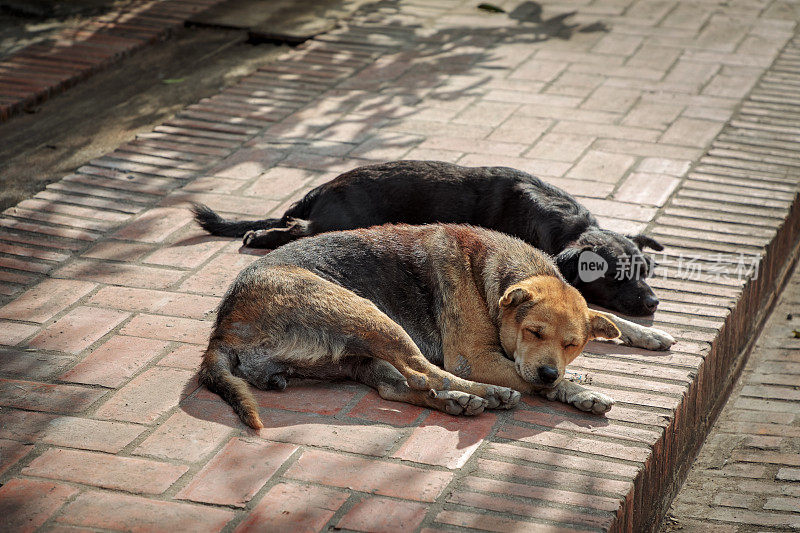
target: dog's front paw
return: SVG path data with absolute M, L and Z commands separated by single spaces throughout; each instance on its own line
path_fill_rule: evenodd
M 642 327 L 640 330 L 621 337 L 622 342 L 627 345 L 654 351 L 664 351 L 669 349 L 677 341 L 669 334 L 656 328 Z
M 519 402 L 521 398 L 521 394 L 514 390 L 506 387 L 494 386 L 487 386 L 486 397 L 489 409 L 510 409 L 516 406 Z
M 431 407 L 438 409 L 452 415 L 462 415 L 473 416 L 482 413 L 486 408 L 488 404 L 487 400 L 478 396 L 459 391 L 449 390 L 430 390 L 430 399 Z
M 560 401 L 572 405 L 581 410 L 598 414 L 602 414 L 610 410 L 614 403 L 613 399 L 604 394 L 584 388 L 574 383 L 567 381 L 562 381 L 560 384 L 552 389 L 540 391 L 541 394 L 552 401 Z
M 595 414 L 603 414 L 609 411 L 615 402 L 613 399 L 606 395 L 601 393 L 589 390 L 585 390 L 570 399 L 569 403 L 581 410 L 594 413 Z
M 250 230 L 245 233 L 242 240 L 243 246 L 248 247 L 252 241 L 258 237 L 258 231 L 256 230 Z

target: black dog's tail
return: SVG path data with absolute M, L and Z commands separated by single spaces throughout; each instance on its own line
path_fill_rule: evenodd
M 192 209 L 195 216 L 195 219 L 202 228 L 212 235 L 230 237 L 243 237 L 248 231 L 266 229 L 283 226 L 283 219 L 275 218 L 269 218 L 260 220 L 246 221 L 237 221 L 225 220 L 207 206 L 195 203 Z

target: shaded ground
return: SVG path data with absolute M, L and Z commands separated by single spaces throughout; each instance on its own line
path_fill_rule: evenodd
M 44 0 L 0 0 L 0 58 L 5 57 L 24 47 L 48 38 L 64 29 L 73 28 L 94 16 L 103 13 L 113 7 L 128 4 L 131 0 L 62 0 L 57 2 Z
M 269 44 L 247 45 L 248 32 L 217 29 L 187 28 L 168 41 L 155 44 L 127 59 L 120 66 L 102 73 L 71 89 L 64 95 L 46 102 L 32 114 L 15 118 L 0 126 L 0 210 L 15 204 L 88 161 L 134 138 L 137 133 L 150 130 L 190 103 L 218 92 L 222 88 L 261 65 L 273 60 L 283 47 Z

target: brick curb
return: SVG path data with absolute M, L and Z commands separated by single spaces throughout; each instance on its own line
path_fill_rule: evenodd
M 761 252 L 758 276 L 737 289 L 738 299 L 720 329 L 668 427 L 653 448 L 653 453 L 635 482 L 633 504 L 619 522 L 618 529 L 640 531 L 658 528 L 660 518 L 664 515 L 723 406 L 746 361 L 756 334 L 766 319 L 798 257 L 798 242 L 800 238 L 800 196 L 796 193 L 780 198 L 770 198 L 770 193 L 795 191 L 797 179 L 792 175 L 800 165 L 800 156 L 780 146 L 774 135 L 786 132 L 785 118 L 787 114 L 800 112 L 800 102 L 793 100 L 791 87 L 800 87 L 800 41 L 796 38 L 789 43 L 744 102 L 740 111 L 713 142 L 708 152 L 695 166 L 678 188 L 671 201 L 651 225 L 654 235 L 672 247 L 690 252 L 698 250 L 717 251 L 712 241 L 699 234 L 672 233 L 669 228 L 709 228 L 721 218 L 746 231 L 748 225 L 773 228 L 773 233 L 748 244 L 749 252 Z M 674 214 L 694 198 L 701 198 L 705 204 L 690 215 L 678 216 Z M 781 71 L 783 86 L 776 92 L 773 81 L 775 69 Z M 763 207 L 761 214 L 748 214 L 746 219 L 736 211 Z M 729 193 L 735 193 L 739 198 L 730 198 Z M 800 133 L 800 127 L 788 128 Z M 721 200 L 706 191 L 714 191 Z
M 221 2 L 222 0 L 138 0 L 133 3 L 95 18 L 78 27 L 65 30 L 43 42 L 32 44 L 0 60 L 0 124 L 28 108 L 39 104 L 97 73 L 110 67 L 146 45 L 165 39 L 191 16 Z
M 783 255 L 797 239 L 796 178 L 779 142 L 789 126 L 760 118 L 777 96 L 771 70 L 723 132 L 696 115 L 722 116 L 741 99 L 676 94 L 700 109 L 662 129 L 601 124 L 611 113 L 576 107 L 582 97 L 529 92 L 529 85 L 481 75 L 526 67 L 514 41 L 500 58 L 502 69 L 481 71 L 469 54 L 449 56 L 428 31 L 417 35 L 414 24 L 386 26 L 384 17 L 368 13 L 338 30 L 310 41 L 215 96 L 192 105 L 165 124 L 85 166 L 0 217 L 0 289 L 15 300 L 0 309 L 2 341 L 13 354 L 0 362 L 0 403 L 10 414 L 0 444 L 11 449 L 1 495 L 51 488 L 40 522 L 114 528 L 114 519 L 169 510 L 179 516 L 204 517 L 210 529 L 245 527 L 257 520 L 286 521 L 306 505 L 320 511 L 306 517 L 308 528 L 371 529 L 375 519 L 425 530 L 464 527 L 492 530 L 541 526 L 603 530 L 650 529 L 703 433 L 737 363 L 724 360 L 741 351 L 759 319 L 759 307 L 782 277 Z M 613 395 L 620 403 L 603 419 L 530 397 L 517 409 L 465 421 L 381 401 L 358 385 L 300 387 L 258 397 L 271 427 L 255 436 L 231 418 L 230 408 L 192 381 L 209 325 L 208 316 L 231 277 L 254 257 L 237 253 L 238 244 L 199 237 L 182 202 L 194 200 L 242 217 L 278 213 L 309 188 L 336 173 L 370 161 L 411 157 L 454 157 L 465 164 L 504 163 L 541 174 L 578 195 L 594 211 L 637 232 L 652 220 L 650 231 L 669 245 L 668 260 L 681 252 L 764 252 L 760 277 L 745 284 L 709 279 L 682 282 L 671 265 L 661 267 L 670 275 L 653 281 L 663 302 L 654 322 L 680 339 L 670 354 L 658 354 L 597 343 L 573 367 L 594 377 L 592 387 Z M 531 128 L 545 130 L 553 107 L 570 116 L 552 130 L 562 139 L 577 131 L 601 131 L 593 149 L 575 156 L 577 166 L 527 154 Z M 580 53 L 575 84 L 616 58 L 614 49 L 632 55 L 637 28 L 631 34 L 581 37 L 601 53 Z M 645 207 L 630 199 L 639 173 L 630 171 L 638 160 L 640 172 L 660 172 L 672 195 L 664 207 Z M 691 55 L 689 67 L 750 61 L 766 69 L 775 56 L 738 54 L 736 40 L 727 54 Z M 664 70 L 662 82 L 652 81 L 652 68 L 630 71 L 619 65 L 609 82 L 653 89 L 677 85 Z M 445 42 L 484 46 L 528 33 L 500 33 L 444 30 Z M 680 144 L 689 124 L 717 141 L 682 181 L 671 167 L 701 157 L 700 142 Z M 524 75 L 546 76 L 553 63 L 578 55 L 545 46 Z M 606 174 L 620 166 L 618 185 L 584 179 L 586 163 L 599 161 Z M 129 514 L 99 523 L 80 522 L 105 505 L 131 509 Z M 461 24 L 486 20 L 425 7 L 424 17 Z M 775 62 L 784 84 L 796 46 Z M 765 142 L 777 144 L 768 148 L 769 163 L 754 163 L 750 154 Z M 19 371 L 26 348 L 46 363 Z M 250 465 L 239 484 L 225 485 L 236 464 Z M 428 61 L 442 53 L 436 69 L 414 63 L 415 52 Z M 476 96 L 466 91 L 480 82 L 493 85 Z M 154 480 L 126 473 L 160 470 Z M 67 429 L 86 428 L 78 444 Z M 268 464 L 252 465 L 252 457 L 269 455 Z M 84 467 L 101 460 L 109 467 L 101 470 Z M 757 138 L 756 131 L 769 131 L 766 142 Z M 589 108 L 605 104 L 598 95 Z

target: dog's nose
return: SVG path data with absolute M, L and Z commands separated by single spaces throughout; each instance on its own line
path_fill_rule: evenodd
M 656 297 L 651 295 L 647 295 L 644 299 L 643 303 L 646 309 L 651 313 L 655 311 L 659 303 L 659 301 Z
M 539 377 L 542 382 L 547 384 L 555 382 L 558 378 L 559 374 L 558 370 L 554 367 L 546 365 L 539 367 L 537 371 Z

